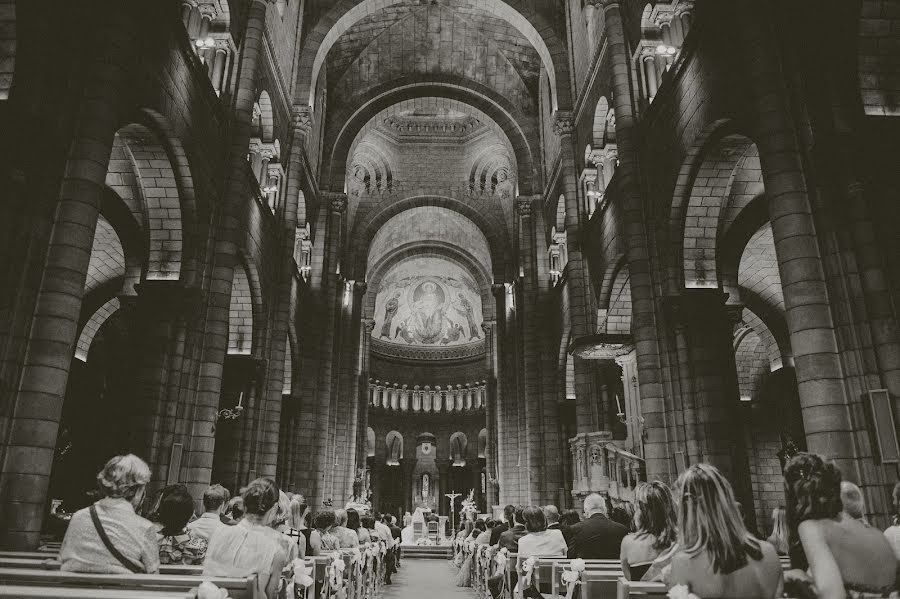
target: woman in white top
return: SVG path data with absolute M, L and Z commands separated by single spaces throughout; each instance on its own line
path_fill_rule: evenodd
M 92 506 L 78 511 L 72 517 L 60 550 L 61 571 L 117 574 L 140 573 L 156 573 L 160 569 L 159 548 L 156 541 L 156 525 L 135 513 L 145 498 L 145 488 L 150 479 L 150 470 L 146 463 L 136 456 L 129 454 L 112 458 L 97 476 L 98 485 L 104 497 Z M 106 542 L 102 537 L 100 529 L 106 537 Z M 107 547 L 108 542 L 112 550 Z
M 541 509 L 535 506 L 527 506 L 522 513 L 525 526 L 528 533 L 520 538 L 518 544 L 518 556 L 524 558 L 535 556 L 558 557 L 565 557 L 569 549 L 561 531 L 557 529 L 547 529 L 546 517 Z
M 258 592 L 269 599 L 274 599 L 277 595 L 282 570 L 288 562 L 288 556 L 284 547 L 282 534 L 271 528 L 278 514 L 279 489 L 272 479 L 259 478 L 250 483 L 242 495 L 245 509 L 244 517 L 237 525 L 220 530 L 211 538 L 204 563 L 203 576 L 243 577 L 256 574 Z
M 624 577 L 629 580 L 641 580 L 656 559 L 664 552 L 669 549 L 676 539 L 677 525 L 673 498 L 669 487 L 660 481 L 654 481 L 649 483 L 640 483 L 635 490 L 635 499 L 637 507 L 634 519 L 638 530 L 627 535 L 622 541 L 620 556 Z

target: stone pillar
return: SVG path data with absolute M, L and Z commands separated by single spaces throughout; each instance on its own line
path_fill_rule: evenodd
M 750 18 L 741 20 L 736 30 L 736 41 L 743 47 L 753 47 L 759 49 L 738 66 L 745 75 L 756 133 L 754 138 L 758 146 L 771 223 L 786 307 L 785 316 L 789 328 L 808 450 L 833 457 L 847 478 L 859 480 L 869 466 L 859 460 L 844 378 L 845 376 L 820 248 L 806 184 L 807 176 L 801 157 L 803 153 L 797 142 L 799 135 L 792 113 L 787 109 L 791 102 L 783 75 L 783 67 L 771 29 L 763 16 L 755 13 Z M 745 1 L 738 4 L 737 10 L 753 10 L 751 2 Z
M 698 441 L 701 449 L 700 460 L 713 464 L 732 482 L 737 499 L 743 504 L 748 515 L 754 513 L 745 443 L 740 442 L 744 437 L 733 341 L 734 325 L 739 321 L 742 306 L 726 305 L 727 295 L 717 289 L 686 289 L 682 296 L 670 298 L 669 302 L 677 306 L 675 311 L 685 331 L 687 356 L 678 356 L 689 364 L 689 375 L 693 384 L 689 401 L 696 410 L 694 438 Z
M 41 265 L 43 273 L 34 273 L 38 294 L 27 310 L 31 319 L 26 341 L 18 356 L 21 361 L 13 365 L 15 393 L 6 409 L 10 419 L 0 421 L 5 426 L 0 477 L 0 547 L 13 550 L 33 549 L 38 545 L 47 499 L 47 492 L 70 367 L 76 344 L 83 292 L 114 134 L 119 126 L 118 98 L 127 93 L 126 75 L 132 68 L 136 53 L 134 32 L 138 26 L 124 9 L 110 8 L 110 27 L 94 33 L 100 38 L 96 54 L 84 58 L 83 79 L 86 85 L 74 114 L 80 115 L 71 139 L 55 207 L 49 243 Z
M 488 509 L 499 502 L 497 481 L 499 476 L 498 471 L 497 446 L 497 407 L 499 388 L 497 381 L 499 364 L 496 359 L 497 349 L 496 321 L 485 321 L 481 326 L 485 334 L 486 358 L 486 371 L 490 373 L 485 386 L 485 409 L 487 436 L 486 459 L 487 485 L 486 498 Z
M 632 300 L 632 334 L 635 343 L 643 414 L 647 436 L 645 444 L 645 456 L 649 478 L 672 481 L 669 451 L 667 440 L 659 352 L 655 314 L 656 309 L 647 242 L 648 237 L 640 186 L 636 122 L 634 116 L 631 77 L 631 58 L 628 52 L 618 0 L 602 0 L 605 14 L 605 28 L 611 65 L 618 159 L 618 182 L 623 208 L 626 254 L 629 270 Z

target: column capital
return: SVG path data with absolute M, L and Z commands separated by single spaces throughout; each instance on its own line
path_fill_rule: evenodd
M 491 291 L 494 296 L 498 299 L 504 297 L 506 287 L 504 283 L 495 283 L 491 285 Z
M 312 107 L 305 104 L 298 104 L 293 106 L 291 117 L 294 130 L 306 135 L 310 132 L 312 125 Z
M 527 197 L 520 197 L 516 199 L 515 207 L 517 212 L 521 217 L 526 218 L 530 218 L 532 213 L 532 202 L 531 198 Z
M 343 214 L 347 209 L 348 201 L 346 195 L 341 193 L 333 193 L 325 195 L 328 201 L 330 211 L 337 214 Z
M 571 135 L 574 129 L 574 114 L 570 111 L 559 111 L 559 110 L 553 113 L 553 131 L 558 136 Z
M 592 149 L 588 156 L 588 162 L 592 164 L 597 168 L 602 168 L 603 162 L 606 156 L 606 152 L 602 149 L 596 148 Z
M 207 2 L 202 2 L 198 5 L 198 9 L 202 17 L 206 17 L 211 21 L 217 17 L 218 13 L 218 8 L 215 3 Z
M 604 5 L 604 0 L 585 0 L 585 7 L 602 8 L 603 3 Z
M 367 282 L 363 281 L 356 281 L 353 286 L 353 290 L 356 295 L 361 296 L 365 294 L 367 290 L 368 286 Z M 374 322 L 372 324 L 374 327 Z

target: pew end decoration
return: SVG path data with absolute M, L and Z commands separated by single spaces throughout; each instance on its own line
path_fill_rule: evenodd
M 585 571 L 585 563 L 583 559 L 573 559 L 564 570 L 561 577 L 563 582 L 566 584 L 566 599 L 572 599 L 575 589 L 581 582 L 582 573 Z

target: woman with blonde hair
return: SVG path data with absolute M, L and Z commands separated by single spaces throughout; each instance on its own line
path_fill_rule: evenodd
M 767 542 L 758 540 L 748 532 L 739 514 L 731 485 L 713 465 L 701 463 L 693 465 L 681 474 L 676 484 L 676 494 L 679 504 L 678 515 L 680 548 L 672 559 L 669 581 L 672 585 L 686 585 L 690 592 L 700 597 L 712 597 L 727 599 L 747 597 L 772 598 L 781 596 L 783 585 L 782 569 L 775 549 Z
M 675 543 L 677 531 L 677 524 L 673 497 L 670 488 L 659 480 L 647 483 L 640 483 L 635 490 L 636 511 L 634 517 L 637 530 L 627 535 L 622 542 L 620 556 L 624 577 L 630 580 L 640 580 L 658 557 Z
M 116 456 L 109 460 L 97 476 L 98 486 L 103 498 L 88 508 L 81 509 L 72 516 L 60 550 L 61 571 L 118 574 L 139 573 L 156 573 L 160 569 L 159 550 L 156 538 L 156 525 L 136 513 L 145 499 L 146 486 L 150 479 L 150 469 L 144 461 L 132 454 Z
M 786 512 L 784 507 L 780 506 L 773 509 L 772 514 L 773 529 L 772 534 L 768 537 L 767 541 L 773 545 L 780 556 L 788 555 L 789 546 L 789 533 L 787 525 Z

